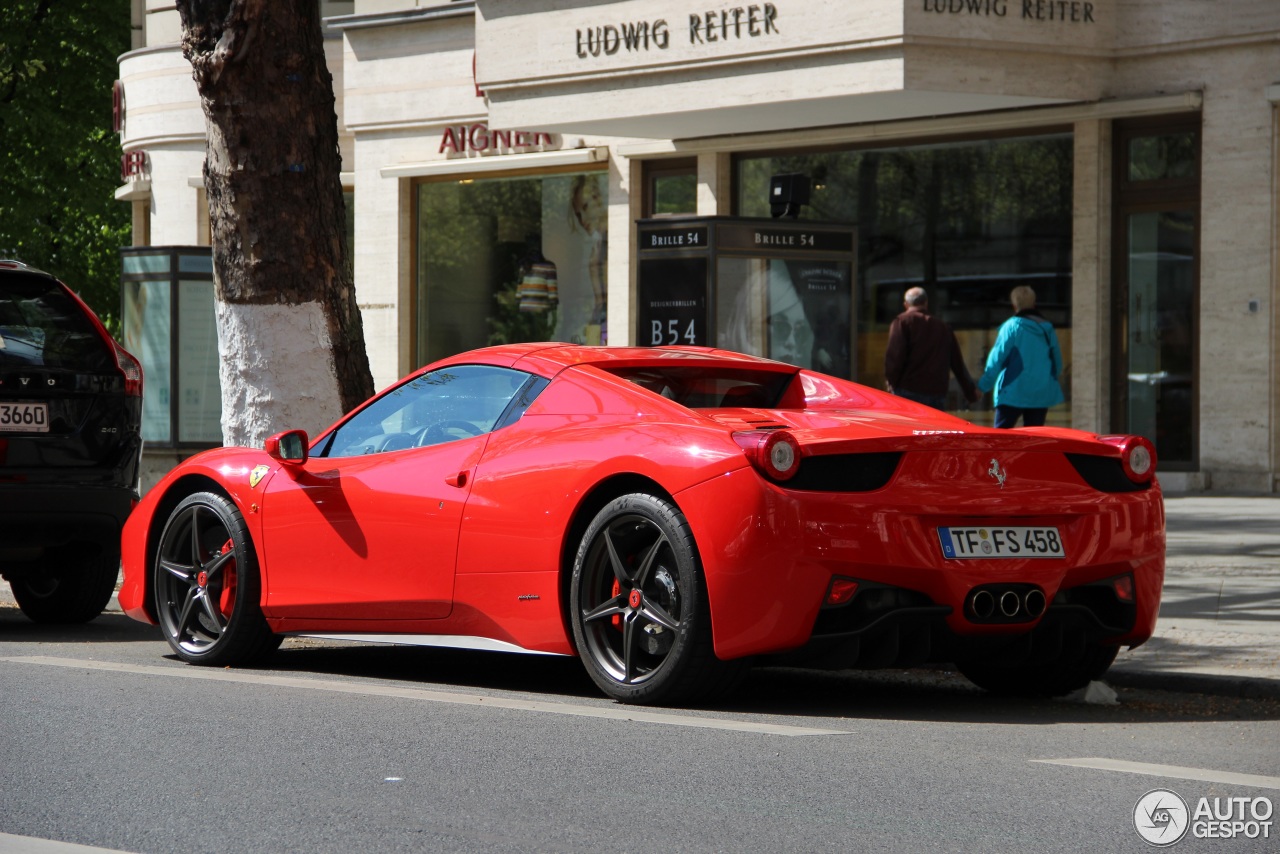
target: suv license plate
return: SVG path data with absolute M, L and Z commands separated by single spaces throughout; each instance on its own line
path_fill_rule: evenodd
M 944 557 L 950 559 L 1032 558 L 1061 558 L 1065 556 L 1062 540 L 1056 527 L 989 527 L 941 527 L 937 529 Z
M 0 432 L 49 432 L 49 421 L 47 404 L 43 402 L 18 402 L 16 403 L 0 403 Z

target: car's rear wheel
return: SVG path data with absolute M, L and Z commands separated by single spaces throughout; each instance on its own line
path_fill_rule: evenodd
M 570 606 L 575 643 L 590 676 L 607 695 L 623 702 L 642 703 L 719 698 L 737 686 L 749 665 L 744 661 L 722 662 L 713 653 L 708 598 L 694 539 L 686 519 L 670 501 L 656 496 L 638 493 L 619 497 L 605 506 L 588 527 L 577 552 L 570 589 Z
M 118 578 L 120 565 L 119 553 L 112 549 L 107 549 L 93 557 L 81 560 L 78 564 L 57 559 L 48 560 L 44 571 L 16 578 L 10 583 L 15 600 L 24 614 L 36 623 L 69 624 L 86 622 L 95 618 L 104 610 L 113 595 Z
M 1086 644 L 1080 647 L 1065 647 L 1050 661 L 1029 660 L 1013 664 L 1002 663 L 997 660 L 973 659 L 957 662 L 957 667 L 963 675 L 979 687 L 998 694 L 1017 696 L 1060 696 L 1085 687 L 1092 681 L 1101 677 L 1114 661 L 1120 648 L 1116 645 Z
M 271 633 L 259 606 L 260 581 L 256 554 L 243 517 L 234 504 L 219 494 L 200 492 L 187 497 L 174 508 L 163 530 L 154 570 L 155 609 L 166 639 L 176 654 L 190 663 L 210 665 L 249 664 L 264 657 L 278 646 L 282 638 Z

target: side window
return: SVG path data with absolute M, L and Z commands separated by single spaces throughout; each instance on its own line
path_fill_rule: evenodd
M 515 402 L 529 396 L 521 393 L 538 379 L 526 373 L 505 368 L 479 365 L 462 365 L 431 372 L 411 379 L 389 390 L 334 431 L 318 455 L 328 457 L 357 456 L 432 445 L 483 434 L 512 421 L 504 416 Z

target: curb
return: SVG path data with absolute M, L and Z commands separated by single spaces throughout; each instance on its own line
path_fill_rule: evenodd
M 1235 676 L 1222 674 L 1120 670 L 1112 669 L 1102 676 L 1101 680 L 1113 686 L 1186 693 L 1194 693 L 1240 699 L 1259 700 L 1280 700 L 1280 681 L 1263 677 Z

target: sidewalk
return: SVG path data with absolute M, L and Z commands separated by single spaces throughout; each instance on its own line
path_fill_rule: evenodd
M 1114 686 L 1158 688 L 1245 697 L 1280 698 L 1280 496 L 1242 496 L 1166 495 L 1168 548 L 1165 590 L 1155 636 L 1136 650 L 1123 650 L 1103 680 Z M 8 584 L 0 583 L 0 606 L 15 607 Z M 107 610 L 119 613 L 119 605 L 113 598 Z
M 1154 687 L 1238 696 L 1280 698 L 1280 496 L 1166 495 L 1168 545 L 1165 590 L 1155 636 L 1140 648 L 1122 651 L 1104 680 L 1115 686 Z

